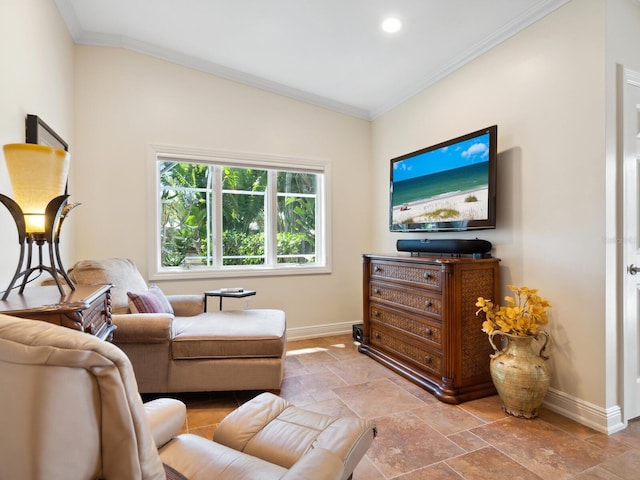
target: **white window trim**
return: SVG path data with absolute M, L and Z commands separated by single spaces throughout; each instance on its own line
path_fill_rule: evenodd
M 322 274 L 332 273 L 332 259 L 331 250 L 332 238 L 330 213 L 331 209 L 331 165 L 327 160 L 307 159 L 271 155 L 200 149 L 198 148 L 151 144 L 148 149 L 147 175 L 148 221 L 147 232 L 148 248 L 148 278 L 154 281 L 183 279 L 234 278 Z M 276 266 L 230 266 L 220 270 L 207 269 L 181 270 L 160 269 L 160 238 L 158 226 L 160 219 L 160 206 L 157 200 L 159 181 L 157 165 L 158 158 L 166 157 L 187 162 L 221 162 L 228 166 L 240 165 L 274 169 L 295 169 L 312 173 L 323 173 L 324 180 L 319 187 L 318 195 L 320 199 L 318 203 L 317 218 L 323 222 L 324 238 L 316 240 L 317 256 L 324 255 L 326 265 L 318 266 L 310 266 L 290 264 L 283 264 Z

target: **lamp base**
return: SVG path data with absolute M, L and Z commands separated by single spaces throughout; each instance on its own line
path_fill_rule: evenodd
M 75 287 L 65 271 L 62 265 L 59 252 L 58 243 L 48 243 L 49 257 L 50 266 L 43 263 L 43 247 L 46 240 L 39 234 L 32 234 L 27 238 L 26 245 L 27 255 L 25 269 L 21 271 L 24 261 L 25 247 L 25 243 L 21 244 L 20 260 L 18 265 L 18 269 L 15 274 L 4 294 L 1 300 L 5 300 L 18 281 L 19 277 L 24 277 L 20 286 L 19 293 L 22 294 L 30 278 L 33 273 L 46 271 L 52 276 L 61 295 L 65 295 L 60 276 L 71 290 L 75 290 Z M 33 248 L 34 242 L 38 247 L 39 265 L 32 267 L 31 265 L 33 254 Z
M 18 231 L 20 250 L 18 265 L 15 273 L 8 287 L 4 292 L 1 300 L 6 300 L 8 296 L 20 278 L 24 276 L 18 293 L 22 294 L 32 274 L 36 272 L 46 271 L 52 276 L 61 295 L 65 294 L 61 283 L 60 276 L 71 290 L 75 289 L 62 264 L 59 249 L 59 235 L 64 217 L 72 207 L 66 207 L 68 195 L 61 195 L 51 200 L 47 206 L 45 214 L 45 232 L 27 234 L 25 224 L 23 212 L 17 203 L 10 198 L 0 194 L 0 202 L 6 206 L 14 218 Z M 34 243 L 38 246 L 38 252 L 39 264 L 32 268 L 33 250 Z M 43 245 L 48 244 L 49 265 L 43 264 Z

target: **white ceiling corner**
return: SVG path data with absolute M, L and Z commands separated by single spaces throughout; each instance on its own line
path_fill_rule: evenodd
M 360 118 L 373 119 L 393 108 L 563 5 L 570 0 L 446 0 L 193 0 L 54 0 L 72 37 L 77 44 L 125 48 Z M 404 28 L 394 36 L 380 30 L 381 20 L 390 13 L 403 20 Z

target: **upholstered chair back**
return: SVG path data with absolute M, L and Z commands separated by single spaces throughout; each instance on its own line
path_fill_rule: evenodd
M 111 259 L 95 260 L 83 260 L 76 263 L 69 271 L 69 276 L 73 283 L 80 284 L 112 284 L 112 308 L 114 314 L 123 314 L 130 313 L 128 302 L 127 292 L 142 292 L 147 291 L 147 285 L 132 259 L 112 258 Z
M 106 478 L 112 480 L 165 479 L 164 469 L 148 426 L 131 365 L 120 349 L 87 334 L 43 322 L 0 315 L 0 423 L 2 431 L 0 438 L 0 478 L 25 480 L 82 478 L 87 479 Z

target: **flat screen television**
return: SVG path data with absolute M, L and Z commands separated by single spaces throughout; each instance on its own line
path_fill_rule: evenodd
M 390 208 L 389 216 L 390 230 L 396 232 L 432 232 L 489 229 L 496 227 L 496 196 L 497 126 L 494 125 L 390 160 Z

